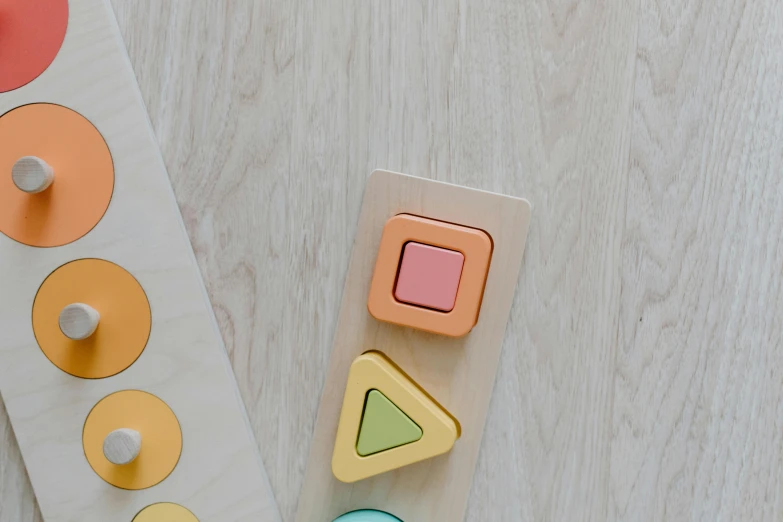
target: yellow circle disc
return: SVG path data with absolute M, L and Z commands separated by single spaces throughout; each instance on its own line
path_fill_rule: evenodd
M 65 372 L 80 378 L 105 378 L 123 371 L 136 361 L 146 346 L 151 328 L 151 315 L 149 303 L 145 293 L 136 279 L 128 272 L 114 263 L 97 259 L 80 259 L 63 265 L 50 274 L 39 289 L 34 301 L 32 315 L 33 329 L 40 348 L 50 361 Z M 98 326 L 92 335 L 82 340 L 73 340 L 65 336 L 59 327 L 59 315 L 63 308 L 74 303 L 84 303 L 95 309 L 100 315 Z
M 173 411 L 161 400 L 155 396 L 146 392 L 135 390 L 126 390 L 114 393 L 104 398 L 92 409 L 85 422 L 83 434 L 83 445 L 86 458 L 94 471 L 107 482 L 119 488 L 130 490 L 144 489 L 158 484 L 172 472 L 179 460 L 182 448 L 182 437 L 181 428 Z M 105 438 L 113 431 L 122 428 L 136 430 L 141 436 L 141 448 L 137 457 L 129 464 L 115 465 L 104 456 L 103 447 Z
M 171 503 L 156 503 L 145 508 L 135 516 L 132 522 L 199 522 L 195 515 L 187 509 L 179 505 Z

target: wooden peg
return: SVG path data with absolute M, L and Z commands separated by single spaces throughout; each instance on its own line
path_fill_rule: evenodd
M 47 189 L 51 184 L 54 178 L 54 172 L 51 166 L 47 164 L 44 160 L 34 156 L 25 156 L 16 161 L 12 168 L 12 178 L 15 185 L 21 190 L 30 194 L 37 194 Z
M 64 307 L 59 316 L 59 325 L 60 329 L 65 336 L 73 340 L 82 340 L 87 338 L 93 334 L 98 326 L 100 318 L 100 314 L 93 308 L 88 305 L 81 303 L 74 303 Z
M 141 435 L 138 431 L 126 428 L 122 428 L 113 431 L 106 436 L 103 445 L 103 453 L 107 460 L 116 465 L 125 465 L 130 463 L 138 457 L 140 451 L 142 442 Z

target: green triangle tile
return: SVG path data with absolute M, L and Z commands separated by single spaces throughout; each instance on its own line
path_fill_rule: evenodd
M 367 395 L 357 442 L 357 453 L 362 456 L 367 456 L 410 443 L 421 439 L 423 433 L 420 427 L 392 402 L 378 390 L 371 390 Z

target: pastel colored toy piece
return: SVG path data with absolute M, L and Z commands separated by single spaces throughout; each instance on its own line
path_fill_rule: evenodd
M 85 421 L 82 439 L 85 455 L 92 469 L 105 481 L 119 488 L 130 490 L 138 490 L 148 488 L 161 482 L 172 472 L 179 460 L 182 449 L 182 435 L 179 423 L 173 411 L 160 399 L 149 393 L 136 390 L 124 390 L 109 395 L 96 404 Z M 125 464 L 116 464 L 110 461 L 104 453 L 104 442 L 114 432 L 123 429 L 139 432 L 141 444 L 137 457 Z
M 99 131 L 85 118 L 78 113 L 63 106 L 45 103 L 34 103 L 15 108 L 0 116 L 0 232 L 21 243 L 36 247 L 48 247 L 61 246 L 77 240 L 93 229 L 106 212 L 112 197 L 114 186 L 114 165 L 108 146 Z
M 7 92 L 23 86 L 36 78 L 51 64 L 61 47 L 66 33 L 69 12 L 67 0 L 0 0 L 0 93 Z
M 420 427 L 392 402 L 378 390 L 372 389 L 367 394 L 363 411 L 359 433 L 356 446 L 358 454 L 364 457 L 417 441 L 422 437 L 423 433 Z
M 134 518 L 132 522 L 199 522 L 195 515 L 187 509 L 177 504 L 171 503 L 157 503 L 149 506 L 140 511 Z
M 368 300 L 368 309 L 371 315 L 379 320 L 454 337 L 460 337 L 470 332 L 477 322 L 493 248 L 492 240 L 488 234 L 481 230 L 406 214 L 399 214 L 388 220 L 384 228 L 377 257 Z M 428 305 L 435 309 L 439 303 L 448 300 L 449 288 L 453 287 L 457 261 L 448 252 L 460 253 L 464 258 L 453 307 L 449 312 L 423 307 Z M 444 263 L 450 267 L 442 282 L 422 290 L 421 280 L 434 272 L 433 264 Z M 408 251 L 411 242 L 415 243 L 413 250 L 413 268 L 400 267 L 400 261 L 411 255 Z M 395 286 L 403 285 L 403 291 L 395 296 Z M 407 299 L 422 305 L 400 302 Z M 432 250 L 425 250 L 421 246 L 429 246 Z M 401 268 L 398 280 L 398 267 Z
M 332 460 L 332 470 L 335 477 L 342 482 L 351 483 L 448 452 L 459 437 L 461 428 L 457 420 L 416 384 L 388 358 L 379 352 L 372 351 L 361 355 L 351 365 L 344 397 Z M 365 456 L 360 455 L 357 446 L 368 393 L 374 389 L 380 392 L 419 427 L 422 433 L 420 438 Z
M 97 259 L 80 259 L 61 266 L 48 276 L 39 289 L 33 304 L 32 315 L 33 330 L 39 346 L 48 359 L 60 369 L 76 377 L 93 379 L 113 376 L 127 368 L 136 361 L 145 348 L 151 331 L 151 313 L 146 294 L 136 279 L 124 269 L 108 261 Z M 82 339 L 67 336 L 77 325 L 71 324 L 63 330 L 63 315 L 78 305 L 86 306 L 100 315 L 96 329 Z M 87 333 L 91 328 L 79 328 L 80 332 Z
M 531 208 L 524 199 L 386 171 L 375 171 L 368 179 L 346 277 L 334 339 L 295 520 L 299 522 L 328 521 L 356 508 L 371 508 L 390 513 L 407 522 L 464 520 L 502 347 L 524 253 Z M 400 215 L 425 216 L 440 223 L 462 223 L 484 232 L 492 239 L 491 267 L 486 276 L 479 320 L 468 336 L 455 338 L 379 322 L 367 311 L 368 295 L 379 255 L 379 244 L 390 217 Z M 353 422 L 358 423 L 366 390 L 358 390 L 346 396 L 354 376 L 352 362 L 369 349 L 380 351 L 404 370 L 407 375 L 459 419 L 462 435 L 447 454 L 353 483 L 345 483 L 335 476 L 333 463 L 338 434 L 345 436 L 344 406 L 352 394 Z M 428 436 L 428 427 L 405 405 L 374 381 L 361 387 L 378 390 L 423 429 L 423 440 L 365 457 L 347 451 L 352 462 L 374 459 L 420 445 Z M 358 427 L 354 424 L 340 443 L 353 452 Z M 392 256 L 392 270 L 396 270 L 402 252 L 402 241 Z M 414 242 L 462 252 L 451 245 L 438 245 L 415 237 Z M 408 305 L 404 306 L 442 316 L 450 314 Z M 394 276 L 383 294 L 391 300 Z M 471 256 L 465 255 L 466 266 Z
M 69 9 L 67 35 L 55 61 L 37 80 L 0 96 L 0 392 L 40 510 L 39 522 L 131 522 L 144 507 L 161 501 L 180 503 L 205 522 L 241 521 L 277 522 L 281 519 L 247 414 L 187 233 L 112 6 L 109 0 L 66 0 Z M 167 402 L 181 423 L 186 445 L 172 474 L 159 485 L 142 491 L 121 491 L 100 478 L 86 460 L 82 437 L 89 410 L 112 392 L 128 389 L 147 390 Z M 108 277 L 102 289 L 90 276 L 74 287 L 74 294 L 89 290 L 106 302 L 73 296 L 50 306 L 45 322 L 51 336 L 44 342 L 37 319 L 33 330 L 31 311 L 44 303 L 43 281 L 48 289 L 65 263 L 84 257 L 106 259 L 126 269 L 127 284 Z M 97 328 L 86 340 L 65 341 L 57 317 L 67 305 L 82 303 L 99 313 Z M 7 56 L 8 8 L 67 5 L 65 0 L 0 0 L 0 55 Z M 134 436 L 110 438 L 106 451 L 117 462 L 128 461 L 137 448 Z M 142 465 L 151 440 L 148 432 L 120 421 L 117 427 L 139 432 L 139 457 L 117 468 Z M 90 331 L 71 331 L 73 325 L 96 324 L 89 313 L 78 318 L 63 314 L 64 329 L 78 338 Z M 99 377 L 122 372 L 98 382 L 70 376 L 51 363 L 47 356 L 74 374 L 70 358 L 78 359 L 84 376 Z M 30 34 L 39 39 L 46 26 L 40 16 L 29 16 Z M 102 460 L 106 435 L 100 434 L 91 450 Z M 103 345 L 111 329 L 128 337 Z M 139 311 L 121 299 L 141 295 Z M 123 297 L 116 290 L 133 286 L 139 291 Z M 117 442 L 127 446 L 131 453 L 118 450 Z M 10 70 L 0 62 L 0 77 Z M 77 240 L 61 248 L 31 248 L 60 245 Z M 51 167 L 51 184 L 46 188 L 48 171 Z M 331 459 L 331 441 L 324 458 Z M 0 520 L 9 512 L 0 506 Z M 155 313 L 151 330 L 149 308 Z M 320 518 L 333 518 L 349 509 Z
M 336 522 L 402 522 L 400 519 L 385 512 L 374 510 L 357 510 L 344 514 L 333 521 Z
M 445 312 L 451 311 L 454 307 L 465 257 L 462 253 L 413 242 L 404 244 L 394 295 L 397 300 L 406 303 L 426 307 Z

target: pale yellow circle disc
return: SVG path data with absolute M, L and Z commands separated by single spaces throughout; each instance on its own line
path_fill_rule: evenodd
M 124 390 L 109 395 L 96 404 L 86 419 L 83 434 L 83 443 L 85 455 L 90 465 L 97 474 L 108 483 L 122 489 L 133 490 L 145 489 L 160 483 L 173 471 L 180 458 L 182 447 L 182 437 L 181 428 L 173 411 L 161 400 L 155 396 L 146 392 L 135 390 Z M 107 434 L 122 427 L 138 431 L 141 436 L 141 449 L 136 459 L 126 465 L 116 465 L 109 461 L 103 453 L 103 444 Z
M 172 503 L 159 503 L 148 506 L 136 515 L 132 522 L 199 522 L 195 515 L 187 509 L 179 505 Z

